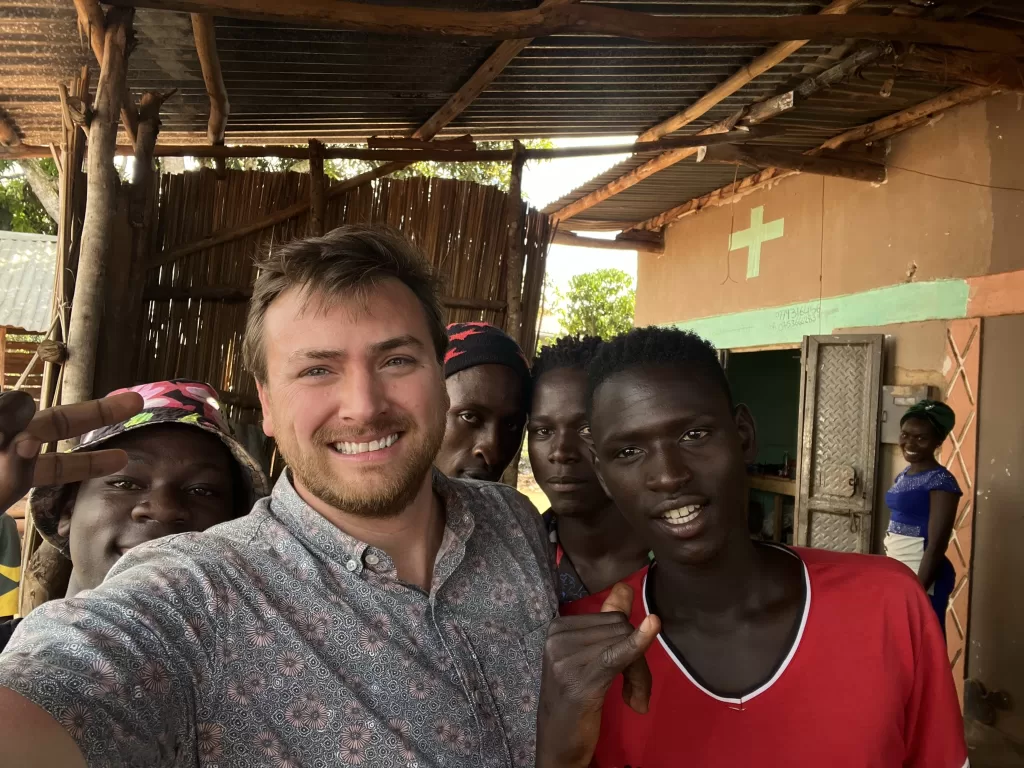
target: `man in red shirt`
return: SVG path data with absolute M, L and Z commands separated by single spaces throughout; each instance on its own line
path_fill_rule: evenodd
M 968 765 L 962 722 L 943 640 L 922 588 L 908 569 L 888 559 L 752 542 L 746 527 L 746 465 L 756 458 L 755 425 L 747 408 L 735 405 L 713 347 L 693 334 L 671 329 L 638 328 L 605 344 L 588 371 L 588 402 L 597 474 L 620 510 L 645 535 L 657 559 L 610 591 L 563 606 L 564 617 L 552 623 L 546 647 L 538 729 L 538 767 L 656 768 L 686 765 L 708 768 L 960 768 Z

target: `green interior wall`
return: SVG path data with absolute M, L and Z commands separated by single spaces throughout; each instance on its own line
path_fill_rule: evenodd
M 735 401 L 747 405 L 755 419 L 759 443 L 758 464 L 782 464 L 786 453 L 792 461 L 796 459 L 801 364 L 799 349 L 743 353 L 734 353 L 729 356 L 727 373 Z

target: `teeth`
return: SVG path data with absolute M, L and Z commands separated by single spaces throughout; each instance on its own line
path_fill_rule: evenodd
M 662 515 L 662 519 L 666 520 L 675 525 L 679 525 L 687 523 L 697 518 L 700 513 L 703 509 L 703 505 L 690 505 L 670 510 Z
M 368 442 L 339 442 L 333 444 L 333 448 L 338 452 L 345 455 L 354 455 L 381 450 L 389 447 L 395 443 L 398 439 L 399 435 L 396 433 L 380 439 Z

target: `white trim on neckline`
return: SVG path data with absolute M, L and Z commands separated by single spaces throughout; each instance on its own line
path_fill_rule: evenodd
M 669 657 L 696 688 L 708 696 L 723 703 L 741 705 L 747 703 L 769 689 L 781 676 L 789 666 L 802 640 L 808 619 L 811 602 L 811 585 L 807 566 L 800 556 L 787 547 L 775 547 L 797 558 L 801 563 L 804 575 L 806 595 L 804 608 L 797 634 L 787 655 L 772 677 L 753 692 L 740 698 L 731 698 L 719 696 L 706 688 L 696 680 L 684 664 L 676 656 L 660 631 L 657 639 Z M 651 614 L 647 599 L 647 581 L 650 572 L 649 568 L 642 584 L 643 601 L 645 616 Z

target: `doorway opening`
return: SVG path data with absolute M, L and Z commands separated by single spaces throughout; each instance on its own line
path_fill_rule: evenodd
M 802 357 L 800 347 L 757 351 L 732 351 L 724 355 L 725 370 L 736 404 L 746 404 L 753 415 L 757 429 L 758 451 L 756 461 L 747 467 L 749 478 L 748 519 L 751 535 L 756 538 L 792 544 L 794 540 L 794 515 L 797 492 L 796 474 L 799 450 L 798 442 Z

